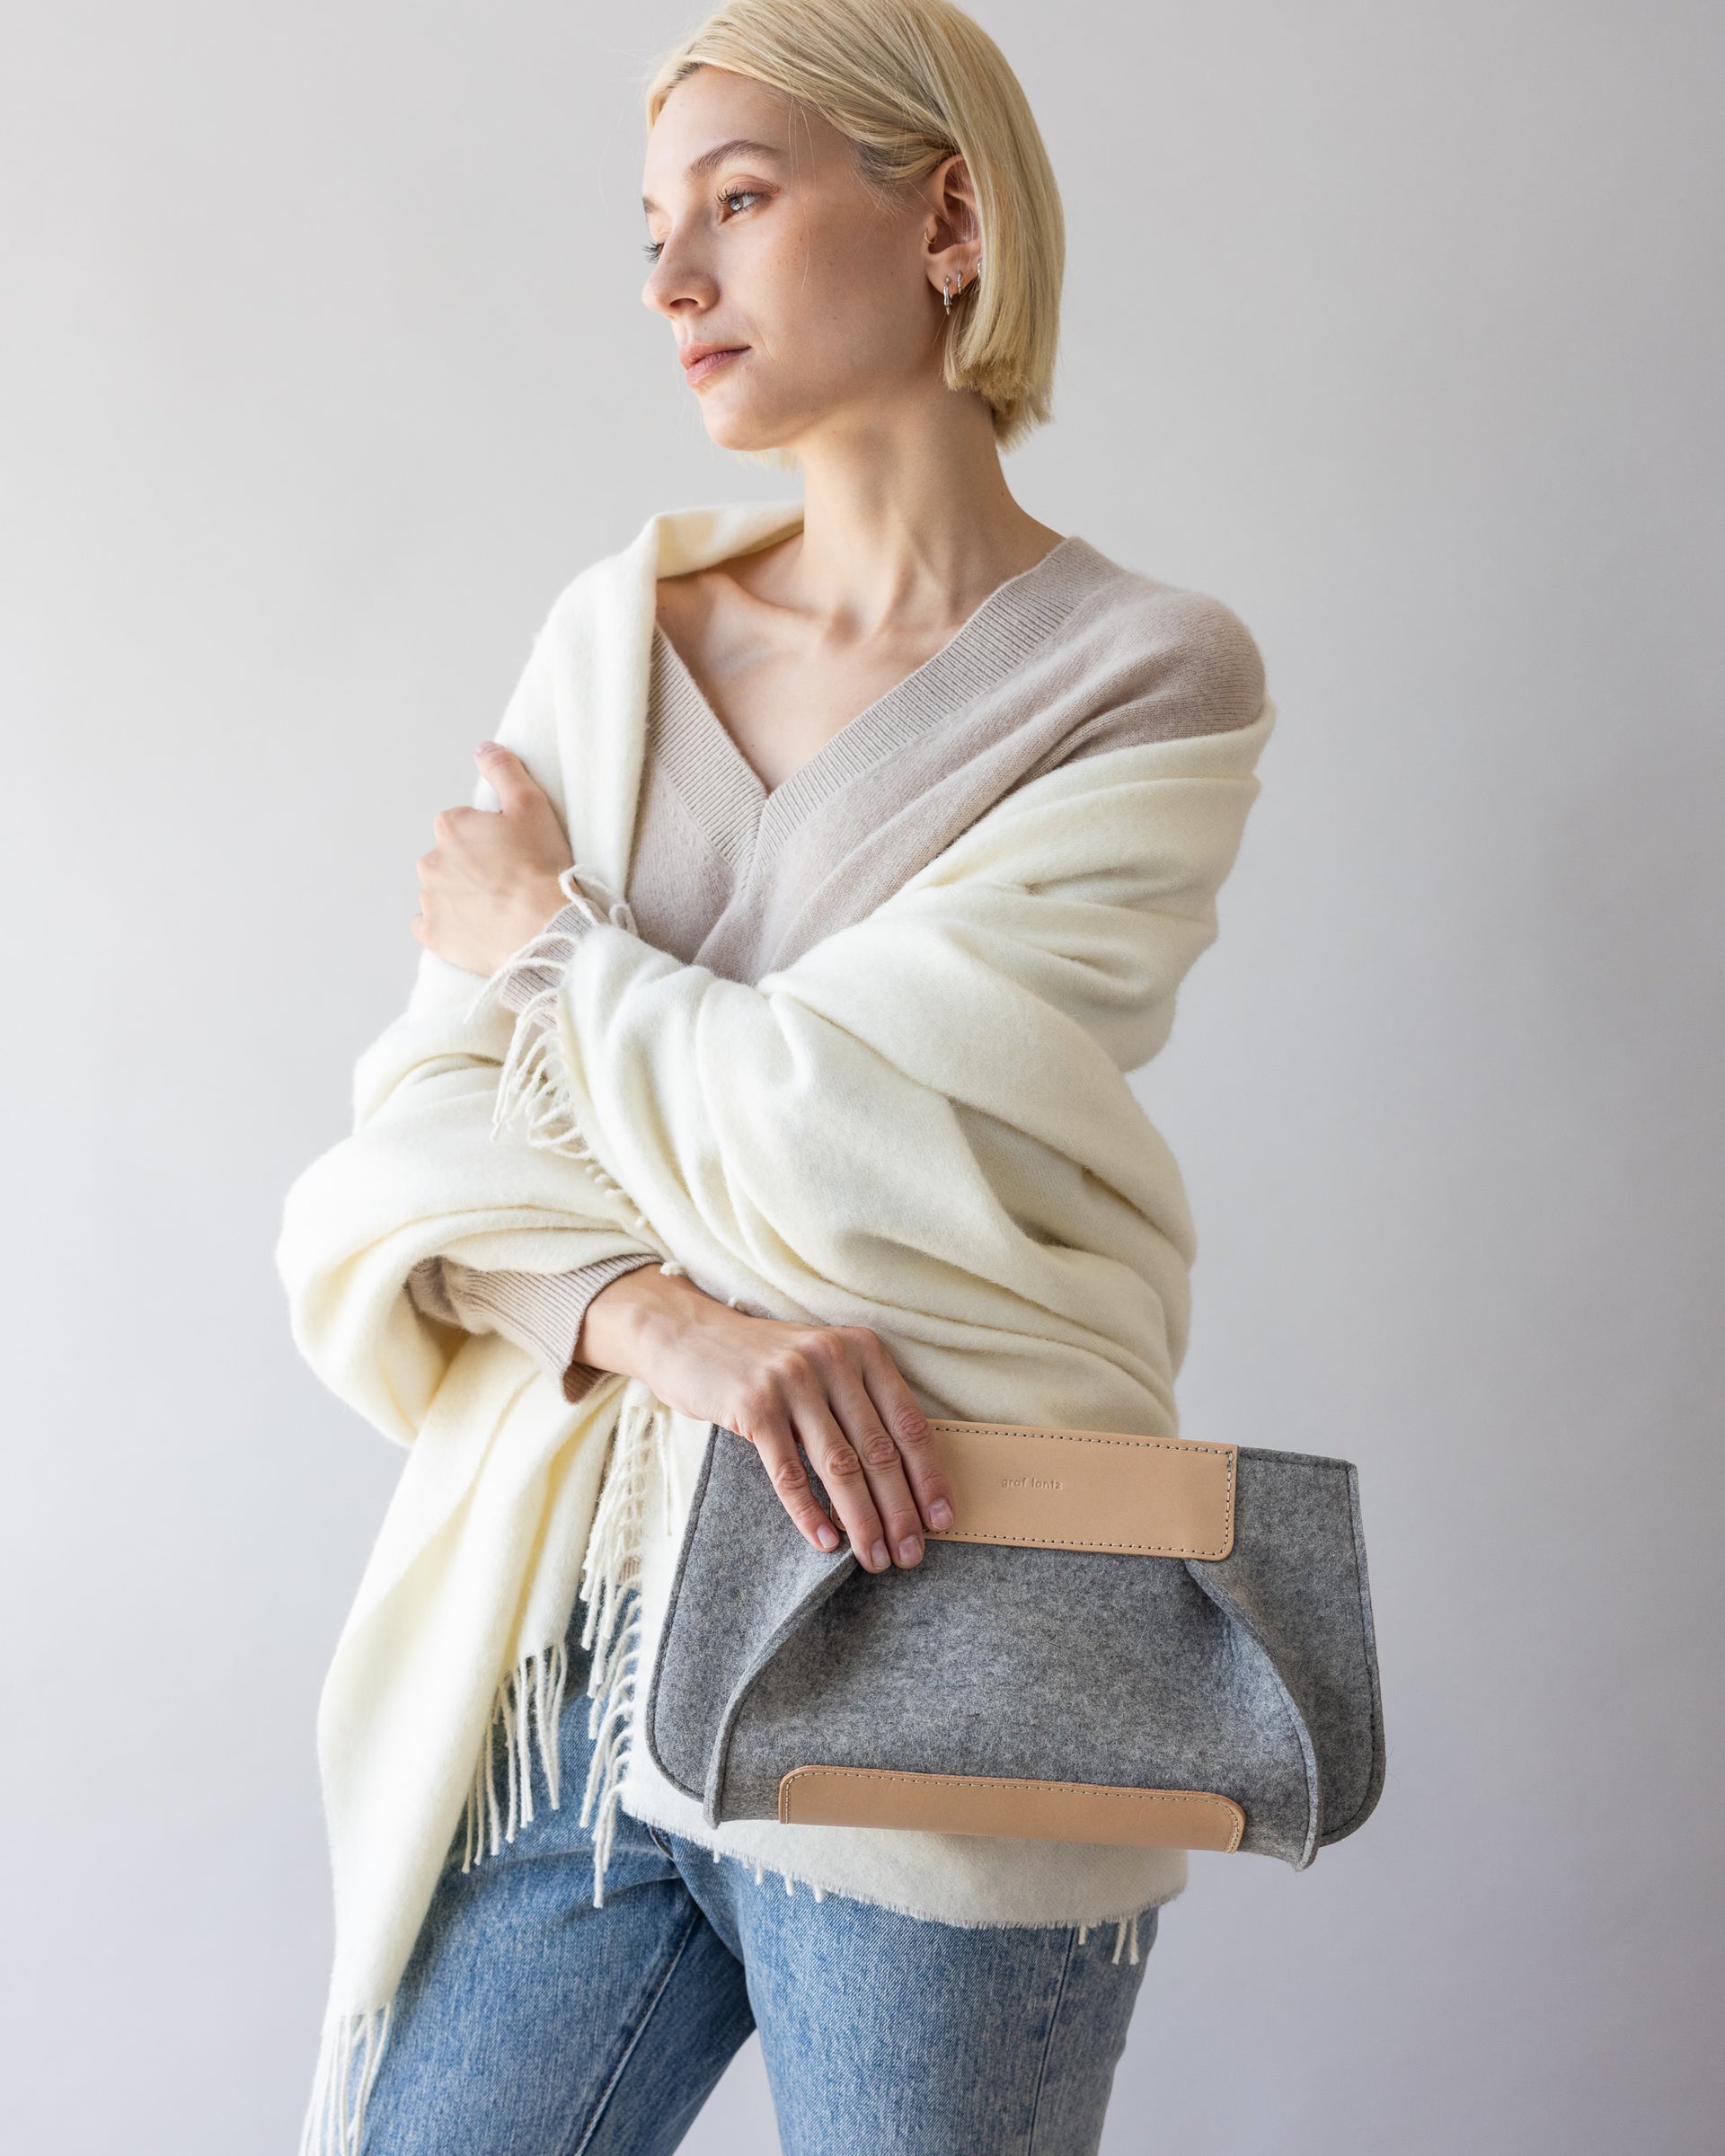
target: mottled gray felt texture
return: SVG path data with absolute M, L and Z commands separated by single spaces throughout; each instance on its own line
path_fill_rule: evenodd
M 1240 1848 L 1305 1868 L 1321 1846 L 1355 1831 L 1376 1803 L 1384 1776 L 1383 1719 L 1355 1468 L 1342 1460 L 1248 1448 L 1239 1450 L 1234 1550 L 1224 1560 L 1199 1560 L 928 1542 L 919 1567 L 869 1575 L 846 1548 L 826 1556 L 808 1545 L 772 1494 L 755 1451 L 737 1434 L 713 1425 L 685 1535 L 646 1710 L 648 1746 L 667 1778 L 702 1802 L 708 1822 L 776 1816 L 779 1780 L 792 1768 L 812 1763 L 1218 1792 L 1240 1804 L 1247 1820 Z

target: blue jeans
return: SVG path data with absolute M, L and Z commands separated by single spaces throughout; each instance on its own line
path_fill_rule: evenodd
M 590 1753 L 584 1689 L 589 1665 L 577 1646 L 571 1628 L 569 1692 L 560 1730 L 562 1807 L 540 1806 L 513 1842 L 463 1873 L 457 1847 L 443 1874 L 399 1992 L 365 2125 L 364 2156 L 655 2156 L 676 2149 L 732 2056 L 758 2027 L 784 2156 L 1092 2156 L 1155 1926 L 1154 1910 L 1138 1920 L 1138 1963 L 1117 1952 L 1116 1929 L 968 1928 L 907 1917 L 842 1896 L 785 1892 L 783 1881 L 620 1813 L 601 1907 L 592 1904 L 592 1835 L 577 1820 Z

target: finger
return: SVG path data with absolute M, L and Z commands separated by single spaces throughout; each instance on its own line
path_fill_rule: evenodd
M 492 742 L 482 743 L 474 753 L 482 775 L 491 783 L 505 814 L 527 807 L 543 791 L 516 753 Z
M 809 1542 L 828 1553 L 839 1546 L 840 1535 L 815 1495 L 796 1447 L 794 1438 L 788 1426 L 750 1436 L 774 1491 L 788 1515 Z
M 823 1397 L 809 1401 L 797 1411 L 798 1434 L 825 1487 L 839 1521 L 847 1533 L 859 1562 L 871 1572 L 881 1572 L 891 1567 L 892 1559 L 862 1460 L 833 1416 Z
M 922 1521 L 930 1531 L 943 1532 L 951 1527 L 954 1516 L 951 1485 L 942 1466 L 937 1444 L 927 1419 L 880 1337 L 865 1329 L 861 1356 L 862 1374 L 880 1420 L 894 1441 Z
M 836 1413 L 862 1466 L 894 1563 L 907 1568 L 920 1562 L 924 1551 L 923 1524 L 897 1443 L 883 1423 L 867 1390 L 860 1384 L 843 1387 L 834 1403 Z

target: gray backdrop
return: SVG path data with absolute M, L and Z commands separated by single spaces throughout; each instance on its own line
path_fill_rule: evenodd
M 1699 2152 L 1718 2116 L 1720 1279 L 1720 140 L 1721 16 L 1681 0 L 987 4 L 979 9 L 1027 82 L 1065 190 L 1072 252 L 1058 421 L 1009 466 L 1026 506 L 1132 565 L 1225 596 L 1258 634 L 1282 716 L 1214 950 L 1144 1091 L 1187 1171 L 1202 1242 L 1183 1401 L 1189 1435 L 1345 1453 L 1361 1464 L 1386 1694 L 1390 1776 L 1375 1820 L 1304 1877 L 1263 1860 L 1201 1859 L 1154 1953 L 1108 2131 L 1110 2153 Z M 178 2156 L 288 2149 L 305 2091 L 330 1942 L 312 1724 L 317 1687 L 399 1461 L 296 1359 L 270 1254 L 287 1183 L 344 1129 L 351 1060 L 401 1004 L 414 963 L 415 858 L 470 772 L 555 590 L 658 508 L 789 490 L 710 446 L 640 288 L 638 78 L 686 18 L 672 7 L 304 0 L 293 9 L 59 0 L 12 10 L 0 153 L 5 236 L 4 661 L 9 1020 L 7 1662 L 8 2103 L 20 2148 Z M 750 2046 L 686 2144 L 702 2156 L 774 2145 L 757 2047 Z

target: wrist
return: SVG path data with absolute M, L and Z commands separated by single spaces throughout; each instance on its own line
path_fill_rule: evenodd
M 560 915 L 569 914 L 568 927 L 577 930 L 591 924 L 588 917 L 566 897 L 554 877 L 539 876 L 511 897 L 508 913 L 498 920 L 491 932 L 495 941 L 488 955 L 490 972 L 493 975 L 553 926 Z
M 588 1303 L 575 1343 L 575 1359 L 595 1368 L 645 1378 L 649 1366 L 682 1339 L 702 1305 L 711 1308 L 714 1301 L 684 1275 L 664 1273 L 657 1264 L 635 1268 L 602 1287 Z
M 522 899 L 518 912 L 517 923 L 521 932 L 515 948 L 518 948 L 545 930 L 554 919 L 572 905 L 554 876 L 538 876 L 528 888 Z

